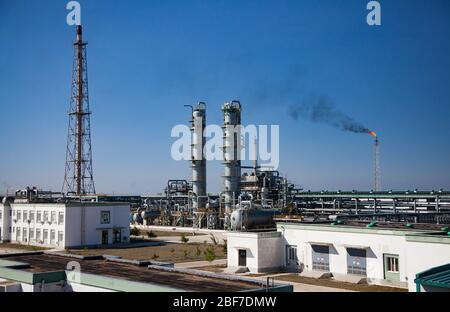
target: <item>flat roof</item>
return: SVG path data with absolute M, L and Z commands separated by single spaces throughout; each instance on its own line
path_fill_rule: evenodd
M 81 207 L 86 206 L 84 207 L 95 206 L 130 206 L 130 203 L 124 202 L 88 202 L 70 201 L 66 202 L 46 201 L 40 201 L 36 202 L 30 201 L 32 202 L 15 202 L 11 203 L 11 206 L 27 206 L 25 205 L 32 206 L 50 206 L 48 205 L 57 206 L 64 206 L 69 208 L 72 207 Z
M 19 271 L 36 273 L 43 273 L 61 271 L 65 271 L 68 263 L 72 261 L 77 261 L 81 266 L 81 272 L 106 277 L 121 279 L 129 281 L 165 286 L 187 291 L 206 292 L 224 292 L 247 291 L 258 289 L 262 286 L 256 282 L 227 279 L 214 278 L 192 274 L 159 270 L 136 265 L 109 261 L 105 259 L 88 260 L 74 259 L 67 257 L 45 254 L 38 255 L 16 255 L 6 258 L 10 261 L 15 261 L 29 264 L 29 268 L 24 268 Z

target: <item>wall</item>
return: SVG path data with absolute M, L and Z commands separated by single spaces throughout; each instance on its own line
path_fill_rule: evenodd
M 11 241 L 14 242 L 24 244 L 38 245 L 48 247 L 57 247 L 64 248 L 64 239 L 60 243 L 58 240 L 58 233 L 62 231 L 64 236 L 65 228 L 65 219 L 63 223 L 59 223 L 59 213 L 63 213 L 65 215 L 65 204 L 42 204 L 20 203 L 12 203 L 11 206 L 12 210 L 11 225 L 16 230 L 11 233 Z M 44 230 L 48 230 L 48 239 L 42 244 L 39 241 L 43 240 Z M 51 230 L 55 231 L 55 239 L 53 244 L 50 243 Z M 41 239 L 38 241 L 36 237 L 36 229 L 41 229 Z M 56 222 L 51 222 L 51 213 L 52 211 L 56 213 Z M 20 240 L 17 240 L 17 228 L 20 228 L 21 232 Z M 31 222 L 24 221 L 23 216 L 25 210 L 27 213 L 27 218 Z M 38 210 L 41 214 L 41 222 L 37 222 L 37 216 Z M 48 211 L 48 220 L 44 220 L 44 212 Z M 26 240 L 23 234 L 24 227 L 27 231 Z M 34 212 L 34 219 L 30 218 L 30 211 Z M 31 238 L 30 231 L 34 231 L 34 238 Z M 21 214 L 19 219 L 18 215 L 18 210 Z
M 130 206 L 126 204 L 102 203 L 70 203 L 66 204 L 46 203 L 32 204 L 34 203 L 13 203 L 11 205 L 14 214 L 10 218 L 8 213 L 6 219 L 11 221 L 13 228 L 21 228 L 21 236 L 19 241 L 16 241 L 16 232 L 12 233 L 11 237 L 11 241 L 16 243 L 36 245 L 62 249 L 70 247 L 89 245 L 100 245 L 102 242 L 101 232 L 103 228 L 108 231 L 108 243 L 113 244 L 113 228 L 122 228 L 122 242 L 129 242 L 129 216 Z M 51 211 L 56 212 L 56 222 L 37 222 L 37 214 L 38 210 L 41 214 L 41 220 L 44 220 L 44 212 L 48 211 L 48 217 L 51 221 Z M 110 222 L 107 224 L 101 224 L 101 211 L 110 211 Z M 34 211 L 34 219 L 29 222 L 23 220 L 23 212 L 27 210 L 27 219 L 30 219 L 30 211 Z M 41 238 L 38 242 L 36 238 L 36 229 L 41 229 Z M 51 230 L 55 230 L 55 239 L 53 243 L 50 242 Z M 48 230 L 48 239 L 42 243 L 44 230 Z M 59 213 L 64 213 L 63 223 L 59 222 Z M 23 231 L 24 227 L 27 231 L 27 241 L 23 237 Z M 60 231 L 63 236 L 62 242 L 58 240 Z M 30 239 L 30 231 L 34 232 L 34 239 Z M 22 213 L 19 219 L 17 215 L 17 210 Z M 8 223 L 6 229 L 9 230 Z
M 366 265 L 368 283 L 405 287 L 412 291 L 416 290 L 414 280 L 416 274 L 436 266 L 450 263 L 450 235 L 432 235 L 428 232 L 409 230 L 390 230 L 378 228 L 361 228 L 340 226 L 279 223 L 278 228 L 280 235 L 279 239 L 263 236 L 270 233 L 240 233 L 232 232 L 228 233 L 228 267 L 233 268 L 238 267 L 238 249 L 247 249 L 247 266 L 252 273 L 256 273 L 269 270 L 276 271 L 277 266 L 286 267 L 286 245 L 297 245 L 298 271 L 312 271 L 312 244 L 329 244 L 330 248 L 329 260 L 330 264 L 330 272 L 337 278 L 341 277 L 348 278 L 347 269 L 347 248 L 355 247 L 366 248 L 367 252 Z M 390 282 L 385 279 L 384 272 L 384 254 L 399 255 L 399 282 Z
M 409 291 L 413 292 L 416 291 L 416 286 L 414 282 L 415 276 L 417 274 L 435 267 L 450 263 L 450 238 L 445 238 L 448 243 L 424 242 L 407 241 L 406 255 L 408 262 L 407 260 L 406 268 L 409 282 L 408 285 Z M 411 240 L 415 238 L 408 237 L 407 240 Z
M 280 242 L 281 238 L 280 234 L 276 232 L 256 233 L 230 232 L 227 235 L 227 246 L 228 250 L 227 255 L 228 263 L 228 267 L 233 268 L 238 268 L 238 253 L 240 249 L 245 249 L 247 252 L 247 267 L 251 273 L 256 273 L 277 270 L 281 268 L 281 244 Z
M 11 236 L 9 230 L 9 229 L 11 225 L 11 219 L 10 214 L 11 208 L 9 203 L 4 204 L 0 202 L 0 210 L 1 214 L 0 221 L 0 242 L 7 241 L 11 240 Z
M 311 243 L 329 243 L 330 255 L 329 254 L 330 272 L 337 274 L 347 275 L 347 247 L 351 246 L 370 247 L 366 249 L 367 259 L 367 278 L 372 280 L 372 282 L 380 282 L 384 280 L 384 265 L 383 254 L 392 254 L 399 255 L 400 279 L 401 282 L 406 282 L 406 252 L 405 239 L 403 233 L 389 230 L 364 229 L 358 233 L 343 231 L 341 227 L 333 229 L 331 226 L 310 226 L 304 225 L 296 227 L 287 225 L 282 225 L 284 229 L 284 233 L 285 245 L 297 245 L 298 258 L 303 270 L 312 271 L 312 250 Z M 286 263 L 285 255 L 283 252 L 283 263 Z

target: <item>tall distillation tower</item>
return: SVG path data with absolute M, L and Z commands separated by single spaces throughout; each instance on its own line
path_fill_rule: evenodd
M 65 175 L 63 187 L 62 191 L 69 194 L 78 196 L 90 194 L 95 194 L 95 189 L 93 177 L 92 160 L 91 135 L 90 130 L 90 114 L 88 88 L 87 59 L 86 49 L 87 43 L 83 42 L 82 33 L 82 26 L 77 26 L 76 31 L 77 36 L 74 45 L 74 54 L 71 89 L 71 97 L 69 111 L 69 116 L 68 135 L 66 153 Z
M 234 205 L 240 193 L 241 165 L 241 110 L 242 110 L 240 102 L 236 101 L 224 103 L 222 109 L 224 115 L 223 134 L 223 138 L 224 184 L 224 189 L 223 193 L 225 210 L 225 215 L 230 215 L 233 209 L 235 208 Z
M 193 200 L 193 206 L 194 210 L 201 208 L 205 208 L 206 202 L 206 159 L 204 151 L 206 140 L 204 136 L 206 121 L 206 104 L 200 101 L 197 106 L 193 107 L 189 105 L 186 107 L 191 107 L 192 111 L 191 130 L 192 139 L 191 152 L 192 183 Z

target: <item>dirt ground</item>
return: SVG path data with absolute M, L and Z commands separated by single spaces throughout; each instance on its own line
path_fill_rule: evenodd
M 16 244 L 6 243 L 0 243 L 0 249 L 13 249 L 29 251 L 35 251 L 48 250 L 49 248 L 35 246 L 27 245 Z
M 361 284 L 356 284 L 344 282 L 337 281 L 329 279 L 318 279 L 298 276 L 297 274 L 291 274 L 287 275 L 277 276 L 276 280 L 292 282 L 321 286 L 336 288 L 345 289 L 362 292 L 407 292 L 407 289 L 397 288 L 384 286 Z
M 218 273 L 222 273 L 225 268 L 226 270 L 227 266 L 228 265 L 214 265 L 210 266 L 205 266 L 192 268 L 198 270 L 211 272 Z
M 171 231 L 157 231 L 153 230 L 149 231 L 145 230 L 141 230 L 140 233 L 141 236 L 147 237 L 147 232 L 154 232 L 152 233 L 156 235 L 156 237 L 180 237 L 183 235 L 185 235 L 187 237 L 194 235 L 191 233 L 187 233 Z M 196 236 L 204 236 L 206 237 L 208 235 L 200 234 L 196 234 Z
M 206 261 L 204 253 L 207 247 L 213 248 L 217 259 L 225 259 L 226 257 L 222 245 L 200 244 L 195 243 L 187 244 L 164 243 L 164 244 L 158 246 L 136 247 L 118 248 L 110 249 L 106 248 L 98 249 L 71 249 L 67 251 L 70 253 L 84 255 L 108 255 L 121 256 L 122 258 L 136 260 L 150 260 L 165 261 L 175 263 L 197 261 Z

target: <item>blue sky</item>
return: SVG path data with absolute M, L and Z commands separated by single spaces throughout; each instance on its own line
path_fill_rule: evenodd
M 382 185 L 383 189 L 450 189 L 450 121 L 450 3 L 446 0 L 410 0 L 382 1 L 382 27 L 369 27 L 366 23 L 366 0 L 273 1 L 221 0 L 163 1 L 81 0 L 85 37 L 88 41 L 89 82 L 92 117 L 93 165 L 97 191 L 112 193 L 154 193 L 162 191 L 167 179 L 190 177 L 188 163 L 173 161 L 170 156 L 171 127 L 188 121 L 188 112 L 182 105 L 205 101 L 208 105 L 208 123 L 222 123 L 220 105 L 227 100 L 238 99 L 243 104 L 243 124 L 280 124 L 280 171 L 307 190 L 372 189 L 372 142 L 369 136 L 344 132 L 325 125 L 289 118 L 288 107 L 309 96 L 327 96 L 341 110 L 381 135 L 381 157 Z M 71 69 L 73 52 L 74 29 L 66 24 L 66 0 L 0 0 L 0 114 L 2 118 L 0 164 L 0 192 L 33 184 L 45 189 L 60 190 L 63 182 Z M 208 192 L 218 192 L 222 187 L 220 162 L 208 163 Z

